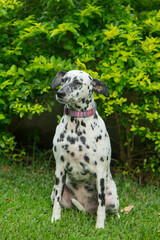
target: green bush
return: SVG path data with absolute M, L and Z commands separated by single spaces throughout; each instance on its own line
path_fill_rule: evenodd
M 36 113 L 40 114 L 46 110 L 50 110 L 50 86 L 51 80 L 57 71 L 62 70 L 81 69 L 87 72 L 93 76 L 106 82 L 109 87 L 111 94 L 109 100 L 102 96 L 95 96 L 96 99 L 102 103 L 99 110 L 102 114 L 104 118 L 112 113 L 116 120 L 119 138 L 120 152 L 120 160 L 123 164 L 127 163 L 129 167 L 134 166 L 143 167 L 147 170 L 160 171 L 158 167 L 160 154 L 160 105 L 159 101 L 160 79 L 160 75 L 159 71 L 160 67 L 160 55 L 159 51 L 160 47 L 160 11 L 156 10 L 137 13 L 132 7 L 129 0 L 97 1 L 86 0 L 74 1 L 70 0 L 66 1 L 53 0 L 47 1 L 33 1 L 25 2 L 10 0 L 5 0 L 0 2 L 0 43 L 1 47 L 0 58 L 1 62 L 0 79 L 1 83 L 0 88 L 0 127 L 1 131 L 0 142 L 1 151 L 9 152 L 16 148 L 12 134 L 9 130 L 9 125 L 14 115 L 18 115 L 22 118 L 26 113 L 30 117 Z M 140 144 L 136 145 L 137 139 L 140 140 Z

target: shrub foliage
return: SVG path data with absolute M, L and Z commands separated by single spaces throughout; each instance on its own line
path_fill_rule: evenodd
M 113 114 L 116 120 L 118 135 L 119 133 L 120 157 L 121 163 L 126 163 L 130 166 L 138 166 L 160 171 L 158 167 L 160 154 L 160 105 L 159 101 L 160 79 L 160 52 L 160 11 L 156 10 L 139 12 L 134 10 L 129 0 L 98 1 L 85 0 L 77 1 L 69 0 L 65 1 L 53 0 L 30 1 L 0 0 L 0 46 L 1 46 L 0 57 L 0 151 L 8 155 L 15 152 L 16 144 L 14 140 L 14 135 L 10 130 L 10 125 L 12 118 L 16 115 L 23 117 L 26 113 L 31 118 L 35 113 L 40 114 L 46 110 L 50 111 L 50 86 L 51 80 L 57 71 L 62 70 L 81 69 L 91 74 L 94 78 L 98 78 L 106 82 L 110 90 L 110 98 L 108 99 L 102 96 L 95 96 L 96 99 L 102 103 L 99 110 L 103 113 L 103 117 Z M 15 158 L 24 154 L 23 150 L 20 154 L 15 154 Z M 141 143 L 135 144 L 137 138 Z

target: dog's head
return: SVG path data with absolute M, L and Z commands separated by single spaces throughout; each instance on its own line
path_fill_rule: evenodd
M 109 97 L 109 93 L 108 88 L 105 83 L 97 79 L 92 78 L 90 75 L 82 71 L 76 70 L 71 70 L 73 71 L 66 72 L 62 71 L 58 72 L 58 73 L 53 80 L 51 85 L 53 89 L 54 88 L 57 87 L 61 85 L 61 87 L 58 91 L 56 95 L 57 100 L 61 103 L 75 103 L 80 101 L 83 99 L 88 99 L 93 97 L 93 91 L 94 91 L 99 94 L 103 94 L 104 96 Z

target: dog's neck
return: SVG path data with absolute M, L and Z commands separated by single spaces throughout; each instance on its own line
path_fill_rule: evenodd
M 67 107 L 70 109 L 74 111 L 81 111 L 85 112 L 83 111 L 88 111 L 94 108 L 95 107 L 95 103 L 93 98 L 91 99 L 85 99 L 85 98 L 75 103 L 69 104 L 67 104 Z
M 85 118 L 90 117 L 96 114 L 96 103 L 95 103 L 93 108 L 89 110 L 85 111 L 80 111 L 72 110 L 67 106 L 64 107 L 64 114 L 70 116 L 70 117 L 81 118 Z

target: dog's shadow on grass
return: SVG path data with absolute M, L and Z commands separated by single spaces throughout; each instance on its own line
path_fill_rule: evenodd
M 82 227 L 84 231 L 87 231 L 89 227 L 90 228 L 95 228 L 96 216 L 97 215 L 92 215 L 86 212 L 87 213 L 82 212 L 77 209 L 70 209 L 62 208 L 61 217 L 58 221 L 53 223 L 54 226 L 59 225 L 59 227 L 67 227 L 72 226 L 72 228 L 76 227 L 76 229 L 79 228 L 82 230 Z

